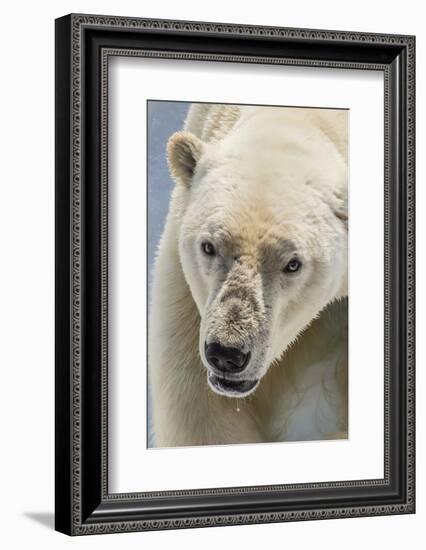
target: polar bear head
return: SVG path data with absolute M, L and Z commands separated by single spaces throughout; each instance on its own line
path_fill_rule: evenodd
M 200 314 L 199 354 L 207 372 L 208 383 L 215 393 L 242 398 L 252 393 L 268 370 L 328 303 L 347 295 L 347 166 L 335 143 L 308 117 L 288 114 L 284 108 L 259 108 L 248 111 L 222 140 L 205 142 L 189 132 L 177 132 L 168 142 L 168 158 L 171 172 L 178 183 L 175 193 L 179 253 L 184 274 Z

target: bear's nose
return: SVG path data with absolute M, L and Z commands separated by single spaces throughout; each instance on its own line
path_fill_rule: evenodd
M 250 353 L 244 353 L 236 348 L 223 346 L 219 343 L 214 342 L 209 344 L 205 344 L 205 353 L 208 363 L 218 371 L 225 373 L 238 373 L 244 370 L 244 369 L 248 363 L 250 357 Z

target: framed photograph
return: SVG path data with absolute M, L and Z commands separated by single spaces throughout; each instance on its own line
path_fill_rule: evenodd
M 56 530 L 73 535 L 414 513 L 414 318 L 415 38 L 408 36 L 71 14 L 56 20 Z

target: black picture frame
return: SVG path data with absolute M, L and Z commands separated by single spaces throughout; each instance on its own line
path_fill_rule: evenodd
M 149 530 L 411 513 L 415 512 L 414 393 L 414 330 L 415 36 L 268 27 L 72 14 L 56 20 L 56 374 L 55 378 L 56 530 L 71 535 L 77 535 Z M 384 479 L 220 489 L 121 494 L 108 494 L 107 449 L 107 402 L 108 398 L 107 361 L 107 168 L 105 146 L 108 109 L 106 87 L 109 55 L 132 55 L 136 52 L 146 57 L 221 61 L 377 70 L 384 72 L 385 138 L 384 147 L 385 169 L 385 318 L 385 388 Z

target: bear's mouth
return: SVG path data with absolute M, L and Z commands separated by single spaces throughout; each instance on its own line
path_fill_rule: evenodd
M 259 382 L 259 380 L 231 380 L 219 377 L 214 374 L 210 373 L 208 375 L 208 380 L 211 387 L 215 392 L 221 395 L 236 397 L 245 397 L 255 389 Z

